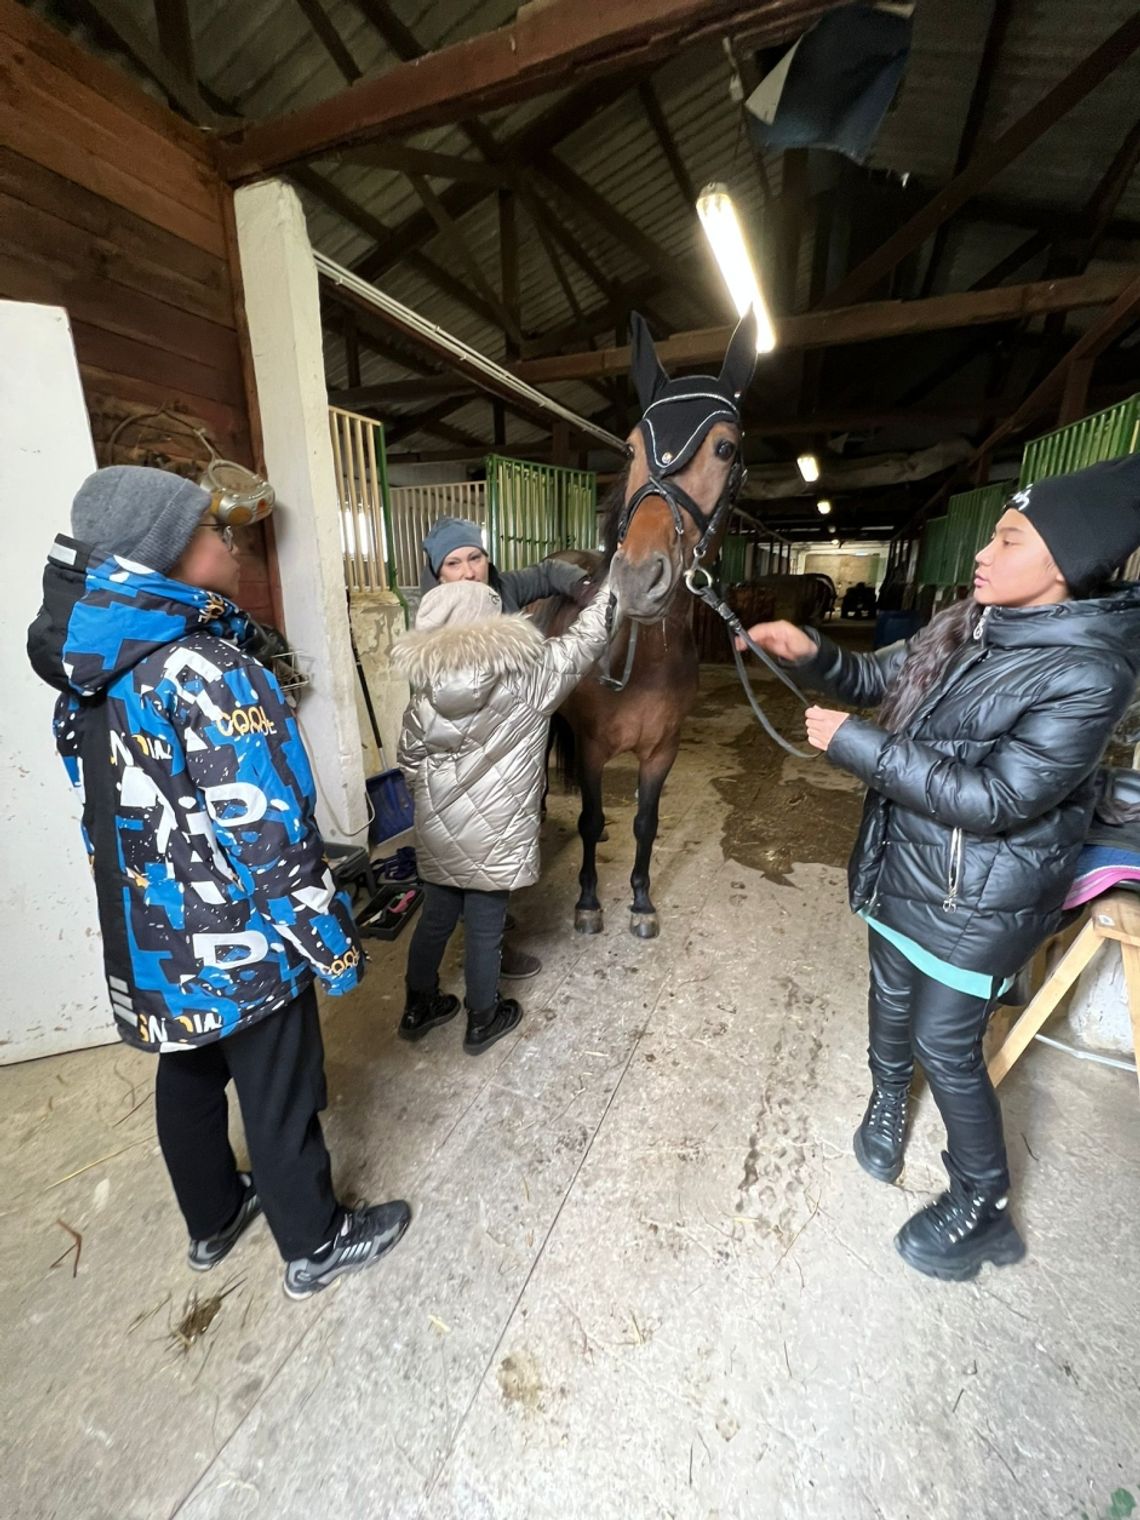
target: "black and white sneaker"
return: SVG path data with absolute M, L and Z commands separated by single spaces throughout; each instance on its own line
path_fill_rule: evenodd
M 398 1200 L 346 1211 L 336 1236 L 312 1257 L 295 1259 L 286 1264 L 283 1284 L 286 1295 L 293 1299 L 303 1299 L 322 1291 L 343 1275 L 361 1270 L 377 1261 L 399 1241 L 411 1221 L 411 1210 L 406 1202 Z
M 250 1174 L 238 1173 L 239 1179 L 245 1191 L 244 1199 L 232 1221 L 216 1236 L 205 1239 L 191 1239 L 188 1252 L 188 1264 L 193 1270 L 201 1272 L 210 1270 L 227 1256 L 244 1232 L 262 1213 L 261 1205 Z

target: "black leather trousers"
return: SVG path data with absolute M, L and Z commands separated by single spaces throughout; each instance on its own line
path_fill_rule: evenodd
M 869 1063 L 875 1083 L 894 1088 L 910 1086 L 916 1058 L 925 1073 L 947 1131 L 948 1166 L 952 1174 L 966 1184 L 994 1191 L 1008 1189 L 1009 1177 L 999 1104 L 982 1055 L 982 1039 L 994 1002 L 957 991 L 923 974 L 885 937 L 870 930 Z

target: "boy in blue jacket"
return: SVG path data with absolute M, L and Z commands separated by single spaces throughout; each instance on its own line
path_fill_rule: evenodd
M 142 467 L 111 467 L 89 476 L 72 504 L 72 537 L 57 537 L 44 574 L 44 606 L 29 631 L 29 656 L 38 674 L 60 692 L 53 720 L 57 746 L 82 800 L 85 841 L 92 861 L 112 1011 L 121 1039 L 157 1055 L 156 1118 L 160 1146 L 190 1235 L 189 1265 L 206 1271 L 222 1260 L 263 1210 L 285 1262 L 284 1292 L 300 1299 L 379 1259 L 405 1232 L 411 1213 L 403 1201 L 349 1210 L 337 1203 L 319 1117 L 327 1096 L 314 981 L 335 997 L 355 988 L 365 964 L 348 902 L 335 888 L 314 816 L 314 782 L 296 720 L 273 674 L 245 651 L 255 628 L 236 605 L 239 557 L 207 491 L 171 473 Z M 232 1080 L 241 1106 L 253 1175 L 239 1172 L 228 1140 L 227 1085 Z

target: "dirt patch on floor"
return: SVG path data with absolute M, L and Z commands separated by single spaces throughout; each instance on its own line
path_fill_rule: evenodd
M 862 809 L 862 793 L 782 779 L 784 752 L 755 724 L 740 691 L 720 683 L 705 692 L 692 715 L 686 734 L 698 747 L 717 745 L 724 757 L 724 769 L 712 777 L 716 792 L 728 808 L 722 827 L 721 844 L 725 859 L 756 870 L 775 883 L 787 885 L 793 865 L 809 863 L 837 867 L 845 865 L 855 838 Z M 802 710 L 792 695 L 771 683 L 757 692 L 768 716 L 780 732 L 797 747 L 805 747 Z M 730 740 L 721 739 L 701 722 L 738 710 L 749 722 Z M 832 779 L 820 758 L 821 776 Z

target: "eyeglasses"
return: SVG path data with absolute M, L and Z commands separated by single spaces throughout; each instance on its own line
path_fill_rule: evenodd
M 233 530 L 230 526 L 212 522 L 199 525 L 204 529 L 218 533 L 221 537 L 224 544 L 228 549 L 233 549 L 235 541 Z

